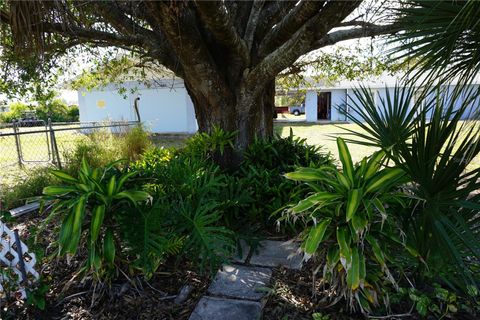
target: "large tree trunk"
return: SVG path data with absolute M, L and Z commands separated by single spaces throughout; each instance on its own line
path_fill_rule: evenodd
M 215 126 L 229 132 L 237 132 L 234 145 L 236 149 L 231 152 L 226 152 L 224 156 L 219 159 L 220 164 L 225 167 L 230 167 L 238 165 L 242 158 L 242 153 L 255 138 L 270 138 L 273 134 L 273 129 L 275 86 L 275 81 L 271 80 L 265 85 L 248 86 L 240 81 L 237 85 L 233 85 L 228 94 L 221 98 L 206 96 L 198 89 L 198 84 L 186 81 L 186 87 L 194 105 L 199 131 L 210 133 Z

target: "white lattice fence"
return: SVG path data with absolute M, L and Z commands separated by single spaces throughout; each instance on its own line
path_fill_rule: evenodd
M 22 298 L 26 298 L 25 286 L 31 284 L 39 278 L 39 274 L 35 271 L 34 267 L 36 262 L 35 254 L 28 252 L 28 247 L 20 240 L 20 244 L 22 254 L 21 258 L 18 253 L 14 231 L 10 230 L 1 220 L 0 222 L 0 265 L 9 268 L 16 276 L 17 280 L 8 279 L 8 274 L 0 274 L 0 295 L 4 295 L 4 285 L 8 282 L 16 281 L 16 290 L 20 293 Z M 26 275 L 26 279 L 23 277 L 20 259 L 23 259 Z

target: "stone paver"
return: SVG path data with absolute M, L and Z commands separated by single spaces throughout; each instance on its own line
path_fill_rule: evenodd
M 252 301 L 219 298 L 204 296 L 199 302 L 188 320 L 256 320 L 260 319 L 262 308 L 261 303 Z
M 301 270 L 303 257 L 301 253 L 298 253 L 299 245 L 297 242 L 288 241 L 284 242 L 267 240 L 261 242 L 259 247 L 255 251 L 250 260 L 250 264 L 268 267 L 272 267 L 283 266 L 292 269 Z
M 271 279 L 273 267 L 282 266 L 292 269 L 301 269 L 303 257 L 299 250 L 299 244 L 295 242 L 267 241 L 261 242 L 259 247 L 247 261 L 251 249 L 243 242 L 241 243 L 242 249 L 242 257 L 232 258 L 235 262 L 248 264 L 246 265 L 225 265 L 218 271 L 205 296 L 199 302 L 188 320 L 255 320 L 260 319 L 263 307 L 261 299 L 266 295 L 266 290 L 260 290 L 267 287 Z M 249 263 L 256 266 L 248 265 Z
M 268 286 L 272 274 L 272 270 L 268 268 L 244 266 L 238 265 L 224 265 L 217 273 L 207 292 L 211 295 L 234 298 L 248 300 L 259 300 L 267 293 L 262 288 Z

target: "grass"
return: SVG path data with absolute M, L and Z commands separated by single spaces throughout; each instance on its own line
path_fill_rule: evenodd
M 291 128 L 294 135 L 307 139 L 307 143 L 324 147 L 324 151 L 330 151 L 337 160 L 338 158 L 338 153 L 336 143 L 336 136 L 348 137 L 348 133 L 341 128 L 347 128 L 356 132 L 367 133 L 356 124 L 340 124 L 336 125 L 330 124 L 317 124 L 295 123 L 275 123 L 274 131 L 282 136 L 288 136 Z M 368 156 L 377 150 L 376 148 L 349 143 L 348 146 L 354 162 L 360 161 L 363 157 Z M 468 165 L 468 170 L 473 170 L 480 167 L 480 156 L 478 156 Z
M 336 138 L 339 136 L 346 137 L 346 131 L 342 130 L 342 128 L 348 128 L 357 131 L 365 132 L 354 124 L 341 124 L 337 125 L 329 124 L 283 123 L 277 123 L 274 128 L 275 132 L 284 137 L 289 135 L 290 129 L 292 129 L 294 135 L 302 138 L 306 138 L 308 143 L 314 145 L 320 146 L 324 149 L 322 150 L 331 152 L 336 159 L 338 159 L 338 152 L 336 142 Z M 377 150 L 376 148 L 363 146 L 354 144 L 349 144 L 349 148 L 353 159 L 356 162 L 362 160 L 362 158 L 371 154 Z

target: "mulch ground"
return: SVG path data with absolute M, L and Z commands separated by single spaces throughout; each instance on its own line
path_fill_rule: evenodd
M 321 308 L 325 303 L 321 301 L 325 296 L 319 286 L 312 288 L 313 278 L 312 270 L 314 266 L 310 263 L 303 266 L 302 271 L 290 270 L 280 267 L 273 270 L 271 285 L 272 290 L 264 310 L 263 317 L 264 320 L 312 320 L 312 313 L 318 313 L 326 317 L 318 319 L 340 320 L 361 319 L 361 315 L 351 317 L 345 314 L 347 313 L 342 309 L 341 302 L 334 307 L 328 308 Z
M 0 319 L 127 319 L 188 319 L 196 304 L 209 285 L 209 276 L 201 276 L 189 270 L 194 270 L 193 266 L 189 266 L 187 262 L 181 263 L 170 261 L 160 268 L 160 271 L 147 281 L 142 278 L 127 278 L 127 274 L 120 274 L 116 281 L 110 285 L 92 285 L 91 279 L 74 278 L 75 273 L 86 253 L 81 251 L 76 257 L 67 263 L 66 259 L 45 259 L 38 261 L 36 269 L 48 285 L 48 291 L 46 295 L 46 306 L 43 312 L 31 306 L 27 306 L 25 302 L 11 300 L 6 303 L 2 302 L 0 313 Z M 21 239 L 25 242 L 31 236 L 29 231 L 32 226 L 37 226 L 42 223 L 43 218 L 30 216 L 6 223 L 11 229 L 15 228 L 19 229 Z M 40 246 L 45 249 L 45 257 L 55 252 L 51 245 L 54 236 L 53 232 L 47 230 L 40 238 L 41 242 Z M 187 300 L 180 304 L 175 304 L 174 299 L 185 284 L 191 286 L 192 290 Z

